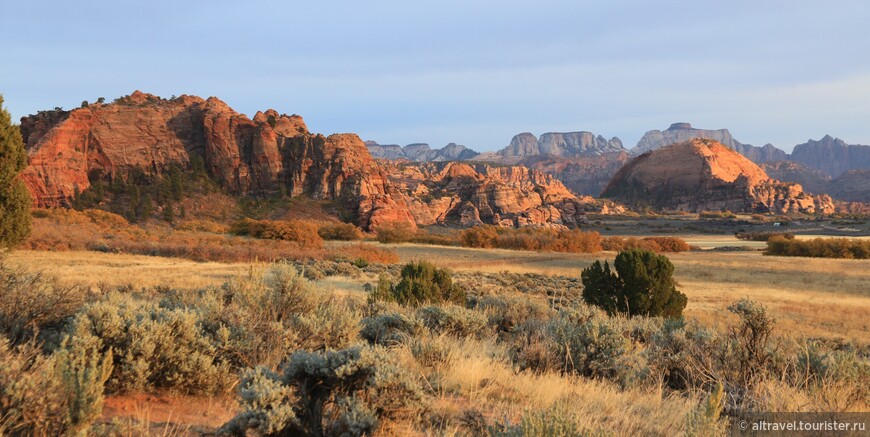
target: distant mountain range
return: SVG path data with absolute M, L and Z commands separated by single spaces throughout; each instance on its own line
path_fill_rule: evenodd
M 712 139 L 736 151 L 753 162 L 762 166 L 774 179 L 802 184 L 807 191 L 814 193 L 831 193 L 837 200 L 870 202 L 870 191 L 860 188 L 870 185 L 862 181 L 870 171 L 870 146 L 846 144 L 843 140 L 826 135 L 818 141 L 812 140 L 795 146 L 791 155 L 769 143 L 761 147 L 742 143 L 734 138 L 728 129 L 699 129 L 680 121 L 663 131 L 653 130 L 646 132 L 633 148 L 627 150 L 620 139 L 615 137 L 609 139 L 586 131 L 560 133 L 554 132 L 542 134 L 539 138 L 528 132 L 517 134 L 505 148 L 494 152 L 479 153 L 469 148 L 452 143 L 440 149 L 431 149 L 425 144 L 414 144 L 403 147 L 379 145 L 373 142 L 367 142 L 370 153 L 377 159 L 405 159 L 418 162 L 466 160 L 502 165 L 522 165 L 554 175 L 578 195 L 599 195 L 610 179 L 632 157 L 673 144 L 700 138 Z M 847 175 L 852 184 L 846 184 L 838 179 Z

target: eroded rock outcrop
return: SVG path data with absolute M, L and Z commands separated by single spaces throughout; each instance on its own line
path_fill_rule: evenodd
M 445 223 L 466 226 L 482 223 L 506 226 L 565 226 L 572 227 L 583 221 L 587 212 L 620 212 L 621 208 L 611 202 L 603 202 L 587 197 L 577 197 L 553 176 L 521 166 L 494 166 L 458 162 L 442 163 L 395 163 L 385 162 L 391 181 L 402 193 L 416 222 L 421 225 L 428 225 Z
M 804 192 L 800 184 L 784 183 L 771 179 L 762 169 L 732 149 L 719 142 L 707 139 L 694 139 L 644 153 L 629 162 L 611 180 L 602 195 L 631 206 L 695 212 L 709 210 L 728 210 L 738 212 L 815 213 L 832 213 L 835 207 L 828 195 L 812 196 Z
M 87 190 L 92 180 L 124 177 L 134 170 L 148 174 L 159 174 L 173 165 L 188 167 L 194 157 L 202 159 L 210 176 L 225 189 L 235 194 L 260 194 L 284 190 L 294 195 L 304 194 L 319 199 L 341 200 L 356 214 L 362 227 L 374 227 L 391 222 L 415 223 L 402 197 L 397 194 L 382 171 L 372 159 L 362 141 L 354 134 L 324 136 L 310 133 L 301 117 L 283 115 L 271 110 L 258 113 L 251 119 L 234 111 L 218 98 L 203 99 L 187 95 L 168 100 L 137 91 L 110 104 L 95 104 L 65 113 L 49 111 L 22 119 L 22 133 L 26 139 L 30 165 L 21 175 L 38 206 L 68 205 L 77 193 Z

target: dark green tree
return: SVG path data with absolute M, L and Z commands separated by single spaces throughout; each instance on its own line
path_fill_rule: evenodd
M 17 175 L 27 166 L 27 159 L 23 141 L 18 126 L 12 124 L 10 114 L 3 106 L 3 97 L 0 95 L 0 248 L 6 248 L 14 246 L 24 240 L 30 234 L 30 197 L 27 189 Z
M 618 253 L 614 263 L 616 273 L 612 272 L 606 262 L 603 266 L 597 261 L 590 267 L 582 271 L 581 278 L 584 285 L 583 297 L 587 303 L 600 307 L 610 314 L 621 313 L 631 315 L 659 316 L 671 318 L 680 318 L 687 303 L 687 297 L 676 289 L 673 277 L 674 267 L 667 257 L 639 248 Z

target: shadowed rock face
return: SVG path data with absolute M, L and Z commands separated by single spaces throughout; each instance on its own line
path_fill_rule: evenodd
M 822 171 L 835 178 L 850 170 L 857 170 L 870 168 L 870 146 L 846 144 L 843 140 L 827 135 L 820 140 L 809 140 L 807 143 L 796 145 L 791 155 L 790 159 L 797 162 Z
M 827 193 L 836 199 L 851 202 L 855 202 L 870 203 L 870 169 L 862 170 L 850 170 L 830 182 L 827 188 Z
M 828 192 L 828 185 L 831 180 L 830 176 L 819 170 L 811 168 L 799 163 L 792 161 L 777 161 L 766 163 L 760 166 L 773 179 L 785 182 L 791 182 L 800 184 L 805 190 L 811 193 L 818 194 L 825 193 L 832 194 Z
M 716 141 L 705 139 L 695 139 L 644 153 L 625 165 L 611 180 L 602 195 L 632 206 L 685 211 L 724 210 L 739 212 L 766 212 L 771 211 L 779 213 L 801 212 L 808 213 L 829 213 L 834 211 L 834 206 L 829 196 L 814 196 L 804 193 L 800 185 L 780 182 L 770 179 L 762 169 L 732 149 Z
M 386 162 L 386 167 L 392 183 L 402 192 L 416 222 L 421 225 L 448 223 L 466 226 L 482 223 L 504 226 L 544 226 L 561 225 L 572 227 L 584 220 L 586 212 L 618 212 L 620 208 L 611 202 L 601 202 L 588 197 L 578 198 L 553 176 L 521 166 L 493 167 L 487 165 L 454 162 L 446 163 L 398 163 Z
M 77 193 L 87 190 L 92 180 L 124 177 L 134 170 L 158 175 L 174 164 L 188 168 L 194 155 L 201 157 L 211 177 L 227 190 L 236 194 L 254 194 L 276 192 L 282 188 L 294 195 L 304 194 L 314 198 L 343 200 L 351 210 L 357 212 L 362 227 L 373 227 L 392 222 L 414 222 L 401 196 L 395 196 L 386 176 L 371 158 L 362 141 L 354 134 L 324 136 L 309 133 L 301 117 L 281 115 L 274 111 L 259 112 L 251 119 L 234 111 L 217 98 L 202 99 L 192 95 L 168 100 L 138 91 L 111 104 L 96 104 L 66 113 L 44 112 L 22 119 L 22 133 L 26 139 L 30 166 L 20 175 L 32 193 L 36 206 L 67 206 Z

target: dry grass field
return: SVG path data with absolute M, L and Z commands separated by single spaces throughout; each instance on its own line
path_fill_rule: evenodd
M 852 260 L 764 256 L 758 251 L 705 251 L 670 254 L 681 290 L 690 298 L 685 314 L 713 327 L 732 321 L 726 307 L 740 298 L 749 298 L 765 304 L 776 318 L 783 333 L 801 336 L 851 339 L 860 343 L 870 343 L 870 260 Z M 194 288 L 219 285 L 232 278 L 250 271 L 252 263 L 196 262 L 182 259 L 79 251 L 64 252 L 16 251 L 7 258 L 9 263 L 42 270 L 58 277 L 62 282 L 85 284 L 92 287 L 133 285 L 137 288 L 163 285 L 180 288 Z M 600 259 L 612 259 L 615 254 L 607 252 L 594 254 L 541 253 L 495 249 L 477 249 L 402 243 L 380 245 L 396 252 L 403 262 L 424 259 L 456 271 L 497 273 L 502 271 L 578 277 L 581 269 Z M 686 242 L 703 247 L 739 246 L 759 243 L 742 241 L 729 236 L 688 236 Z M 361 292 L 364 283 L 372 277 L 357 278 L 327 277 L 320 284 L 344 292 Z M 334 249 L 348 243 L 328 242 Z
M 777 319 L 783 332 L 797 336 L 843 338 L 865 343 L 870 341 L 870 261 L 812 258 L 798 258 L 765 256 L 758 252 L 709 252 L 667 254 L 675 266 L 675 274 L 680 290 L 689 297 L 685 314 L 714 327 L 732 321 L 726 307 L 738 299 L 746 297 L 765 304 Z M 425 259 L 457 271 L 536 273 L 550 275 L 579 276 L 580 270 L 600 259 L 613 259 L 614 253 L 583 254 L 539 253 L 492 249 L 476 249 L 401 244 L 389 246 L 404 260 Z M 703 241 L 722 246 L 748 243 L 729 237 L 705 237 Z M 703 240 L 685 238 L 692 245 Z
M 377 435 L 465 435 L 476 420 L 489 424 L 543 426 L 565 420 L 586 431 L 607 430 L 618 435 L 682 435 L 709 394 L 704 391 L 670 391 L 661 380 L 623 386 L 613 379 L 592 378 L 551 369 L 525 370 L 516 363 L 517 343 L 506 342 L 498 333 L 452 335 L 428 331 L 389 350 L 393 360 L 420 381 L 429 398 L 425 430 L 407 428 L 407 422 L 386 422 Z M 704 251 L 666 254 L 674 265 L 678 289 L 689 297 L 684 316 L 723 333 L 739 321 L 727 308 L 743 297 L 762 303 L 776 320 L 774 334 L 790 341 L 790 350 L 800 350 L 806 338 L 841 339 L 866 348 L 870 342 L 870 261 L 765 256 L 759 251 Z M 46 273 L 65 285 L 80 284 L 97 293 L 115 289 L 134 291 L 160 286 L 189 291 L 192 300 L 200 290 L 228 283 L 239 285 L 271 270 L 267 263 L 200 262 L 175 258 L 82 251 L 61 252 L 20 250 L 6 254 L 4 264 Z M 178 389 L 113 393 L 107 397 L 102 413 L 93 430 L 99 435 L 210 435 L 243 408 L 231 389 L 197 396 Z M 581 270 L 596 260 L 613 260 L 615 252 L 588 254 L 550 253 L 398 243 L 375 245 L 396 252 L 401 263 L 422 259 L 464 274 L 535 274 L 578 278 Z M 867 398 L 852 383 L 833 380 L 819 386 L 796 387 L 772 378 L 756 386 L 753 393 L 768 408 L 786 411 L 867 411 Z M 339 308 L 319 322 L 328 326 L 332 318 L 360 321 L 367 296 L 363 286 L 378 279 L 375 270 L 356 270 L 356 274 L 325 275 L 316 281 L 317 288 L 336 298 L 329 303 Z M 686 236 L 688 244 L 705 248 L 759 245 L 729 236 Z M 546 295 L 513 293 L 505 293 L 505 303 L 546 305 Z M 386 306 L 368 317 L 375 319 L 398 312 L 413 316 L 414 309 Z M 615 318 L 605 324 L 612 327 L 645 322 Z M 354 243 L 328 242 L 326 249 L 340 253 L 345 245 Z M 108 299 L 148 299 L 107 292 Z M 490 288 L 477 295 L 484 296 L 502 289 Z M 638 351 L 630 348 L 622 352 L 629 356 Z

